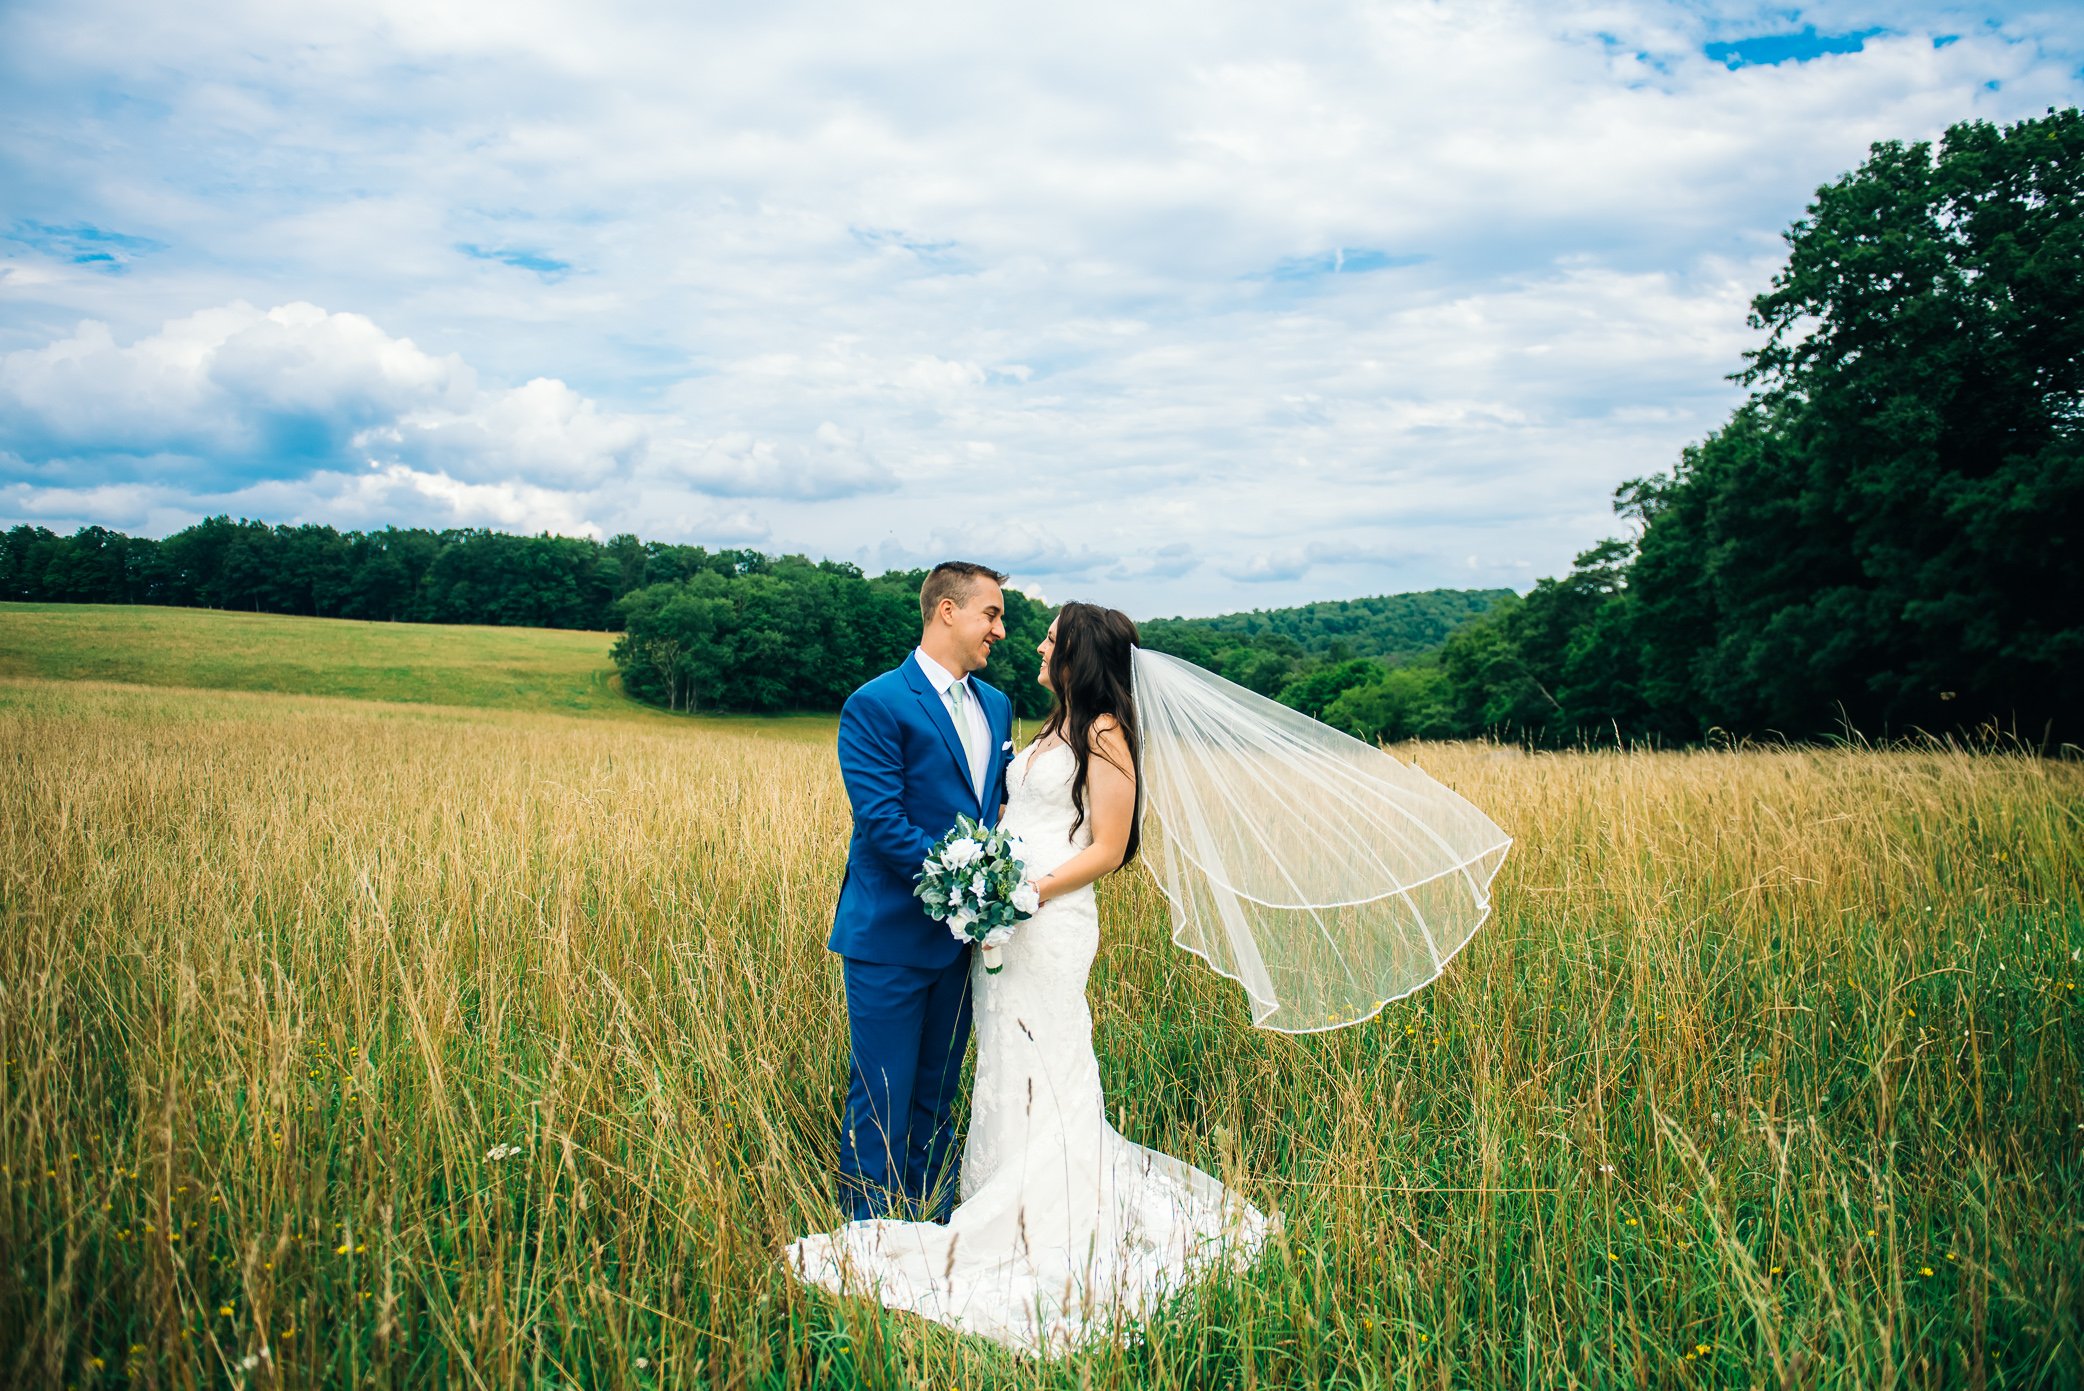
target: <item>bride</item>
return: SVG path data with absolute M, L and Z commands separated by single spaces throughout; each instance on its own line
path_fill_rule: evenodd
M 1218 1267 L 1244 1268 L 1281 1225 L 1195 1166 L 1132 1143 L 1107 1124 L 1084 989 L 1100 935 L 1092 883 L 1136 857 L 1146 807 L 1157 829 L 1145 856 L 1169 903 L 1173 942 L 1245 989 L 1255 1026 L 1299 1035 L 1357 1024 L 1438 977 L 1491 913 L 1490 886 L 1513 840 L 1481 810 L 1419 768 L 1200 668 L 1139 646 L 1136 625 L 1114 609 L 1067 603 L 1037 650 L 1056 704 L 1036 741 L 1012 763 L 1002 824 L 1022 838 L 1042 907 L 1004 945 L 1001 973 L 970 964 L 978 1047 L 971 1121 L 955 1209 L 945 1225 L 876 1219 L 805 1237 L 788 1247 L 787 1262 L 802 1279 L 839 1293 L 860 1293 L 1019 1350 L 1051 1355 L 1140 1320 L 1194 1279 Z
M 977 1053 L 971 1117 L 956 1206 L 945 1225 L 875 1218 L 805 1237 L 788 1247 L 787 1262 L 801 1279 L 839 1293 L 860 1293 L 1024 1352 L 1054 1354 L 1144 1317 L 1192 1280 L 1216 1267 L 1243 1268 L 1280 1224 L 1199 1168 L 1127 1140 L 1107 1122 L 1085 988 L 1101 934 L 1093 883 L 1134 859 L 1138 848 L 1140 737 L 1131 677 L 1138 629 L 1119 611 L 1076 602 L 1064 606 L 1040 646 L 1042 680 L 1056 699 L 1039 737 L 1013 763 L 1002 825 L 1022 839 L 1042 906 L 1003 946 L 1003 970 L 987 976 L 979 958 L 970 965 Z

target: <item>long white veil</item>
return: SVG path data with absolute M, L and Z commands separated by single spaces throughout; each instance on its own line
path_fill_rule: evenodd
M 1158 824 L 1144 823 L 1143 851 L 1173 907 L 1173 941 L 1245 987 L 1256 1026 L 1295 1034 L 1322 1031 L 1369 1019 L 1386 1004 L 1431 983 L 1489 915 L 1491 882 L 1513 840 L 1475 806 L 1416 767 L 1189 663 L 1138 646 L 1132 656 L 1133 687 L 1142 746 L 1141 797 Z

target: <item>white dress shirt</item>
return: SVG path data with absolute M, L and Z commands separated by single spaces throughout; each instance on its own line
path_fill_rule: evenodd
M 963 687 L 962 710 L 968 726 L 968 737 L 962 740 L 967 753 L 974 792 L 981 800 L 984 774 L 990 743 L 990 732 L 979 702 L 975 687 L 967 679 L 949 672 L 920 648 L 915 648 L 914 657 L 945 706 L 950 686 L 960 683 Z

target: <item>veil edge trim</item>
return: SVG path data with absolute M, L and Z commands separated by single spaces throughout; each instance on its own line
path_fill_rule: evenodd
M 1389 1005 L 1405 999 L 1430 985 L 1444 973 L 1448 966 L 1475 938 L 1479 930 L 1492 914 L 1491 904 L 1487 901 L 1463 941 L 1438 962 L 1432 974 L 1405 990 L 1379 1000 L 1364 1013 L 1332 1023 L 1305 1028 L 1285 1028 L 1262 1022 L 1281 1008 L 1277 1001 L 1263 1014 L 1259 1013 L 1261 1002 L 1242 978 L 1225 970 L 1205 953 L 1181 940 L 1176 929 L 1170 934 L 1173 946 L 1201 960 L 1218 976 L 1236 983 L 1244 992 L 1254 1014 L 1253 1027 L 1290 1035 L 1304 1035 L 1328 1032 L 1372 1020 Z M 1167 900 L 1173 903 L 1175 920 L 1181 916 L 1169 890 L 1161 884 L 1159 888 Z
M 1422 878 L 1366 898 L 1324 903 L 1280 903 L 1244 892 L 1209 870 L 1203 862 L 1167 836 L 1166 850 L 1170 853 L 1176 853 L 1208 881 L 1236 898 L 1259 906 L 1283 911 L 1333 909 L 1361 906 L 1404 894 L 1451 874 L 1464 870 L 1491 855 L 1499 854 L 1499 861 L 1479 888 L 1479 901 L 1487 907 L 1489 902 L 1488 887 L 1503 864 L 1503 855 L 1517 840 L 1511 836 L 1461 861 Z M 1161 813 L 1159 819 L 1162 827 L 1164 819 Z

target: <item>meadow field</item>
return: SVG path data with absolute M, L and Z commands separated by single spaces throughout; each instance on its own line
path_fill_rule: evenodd
M 1252 1030 L 1239 990 L 1169 944 L 1161 897 L 1136 869 L 1102 885 L 1103 944 L 1091 985 L 1102 1074 L 1124 1133 L 1221 1173 L 1285 1219 L 1283 1236 L 1249 1272 L 1207 1282 L 1134 1338 L 1046 1364 L 793 1284 L 776 1262 L 784 1241 L 839 1220 L 829 1194 L 846 1037 L 837 966 L 823 949 L 849 822 L 825 722 L 700 721 L 636 709 L 605 683 L 607 636 L 425 629 L 160 610 L 0 609 L 0 1383 L 25 1386 L 1093 1387 L 2049 1387 L 2084 1384 L 2084 765 L 1995 750 L 1838 748 L 1536 754 L 1488 744 L 1398 746 L 1514 834 L 1490 921 L 1439 982 L 1360 1027 L 1300 1038 Z
M 150 686 L 342 696 L 362 700 L 548 713 L 577 717 L 680 722 L 681 718 L 628 699 L 608 655 L 617 633 L 487 626 L 402 624 L 144 606 L 0 603 L 0 675 L 67 681 L 98 680 Z M 765 734 L 829 741 L 834 722 L 826 716 L 768 718 L 756 722 Z M 698 722 L 745 726 L 746 720 L 704 715 Z

